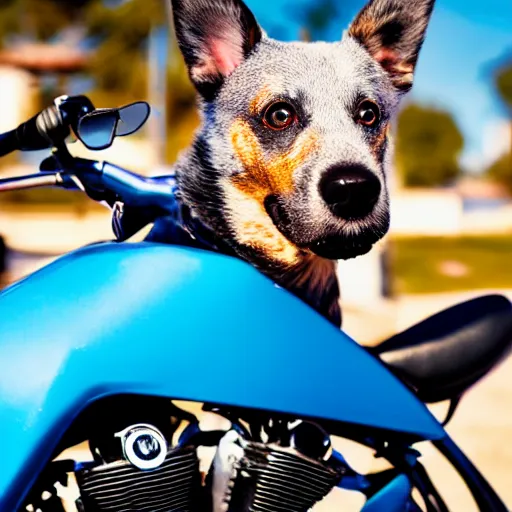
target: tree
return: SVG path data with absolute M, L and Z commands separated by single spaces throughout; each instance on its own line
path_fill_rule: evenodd
M 461 172 L 458 160 L 464 145 L 464 139 L 451 114 L 443 110 L 415 104 L 411 104 L 404 108 L 399 116 L 396 135 L 396 159 L 397 169 L 405 186 L 438 186 L 448 184 L 456 178 Z
M 495 70 L 494 77 L 494 83 L 495 89 L 499 96 L 509 118 L 510 132 L 510 146 L 509 155 L 506 155 L 496 161 L 488 170 L 489 175 L 506 186 L 512 193 L 512 56 Z
M 492 179 L 506 187 L 508 191 L 512 194 L 512 173 L 511 158 L 510 154 L 505 154 L 500 157 L 494 162 L 490 166 L 486 171 L 486 174 Z
M 103 91 L 138 99 L 146 97 L 147 87 L 147 60 L 146 49 L 148 38 L 153 28 L 167 24 L 165 2 L 161 0 L 131 0 L 112 6 L 100 0 L 91 0 L 85 11 L 83 22 L 87 29 L 90 44 L 95 48 L 91 61 L 89 70 L 90 76 L 94 79 L 96 87 Z
M 512 62 L 508 62 L 499 68 L 498 69 L 495 74 L 495 87 L 503 102 L 508 111 L 512 114 Z
M 90 49 L 91 56 L 86 74 L 87 89 L 82 89 L 92 100 L 94 104 L 100 107 L 121 105 L 135 100 L 148 99 L 148 39 L 153 29 L 167 26 L 166 0 L 0 0 L 0 47 L 13 36 L 38 41 L 49 41 L 70 28 L 75 28 L 75 34 L 82 35 L 81 45 Z M 175 41 L 170 48 L 167 70 L 168 93 L 167 104 L 167 123 L 170 128 L 168 158 L 173 160 L 181 148 L 189 143 L 193 129 L 197 124 L 195 112 L 195 93 L 190 83 Z M 48 90 L 46 96 L 55 97 L 54 90 Z M 167 41 L 162 37 L 160 44 L 165 45 Z
M 46 41 L 58 34 L 63 29 L 80 21 L 83 10 L 90 0 L 0 0 L 0 46 L 4 45 L 11 35 L 28 37 L 33 40 Z
M 167 24 L 165 0 L 134 0 L 117 2 L 98 0 L 0 0 L 0 46 L 4 45 L 12 36 L 39 41 L 48 41 L 62 33 L 63 29 L 77 28 L 85 33 L 82 43 L 93 50 L 88 73 L 93 80 L 96 88 L 102 91 L 115 93 L 132 98 L 144 97 L 147 89 L 146 78 L 146 59 L 145 50 L 148 37 L 153 27 Z
M 297 9 L 297 2 L 290 9 L 290 14 L 299 22 L 302 27 L 301 35 L 303 40 L 321 40 L 329 35 L 329 31 L 334 23 L 339 24 L 341 20 L 349 19 L 353 13 L 351 7 L 354 2 L 341 2 L 338 0 L 318 0 L 314 2 L 309 1 L 300 8 Z

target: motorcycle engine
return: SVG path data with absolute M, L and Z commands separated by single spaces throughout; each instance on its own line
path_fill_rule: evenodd
M 80 463 L 75 461 L 72 469 L 79 491 L 76 506 L 79 512 L 183 512 L 187 511 L 234 512 L 306 512 L 323 499 L 340 481 L 347 467 L 331 456 L 330 437 L 315 423 L 271 418 L 260 413 L 247 421 L 238 419 L 232 413 L 218 410 L 214 411 L 230 421 L 230 427 L 222 430 L 201 430 L 198 420 L 187 417 L 187 426 L 179 432 L 180 421 L 174 421 L 171 429 L 161 421 L 166 414 L 160 414 L 154 423 L 130 423 L 119 430 L 119 418 L 114 414 L 116 431 L 105 432 L 105 417 L 102 426 L 89 442 L 94 461 Z M 50 502 L 40 501 L 42 481 L 52 481 L 47 478 L 40 479 L 41 484 L 26 503 L 29 509 L 53 512 L 60 510 L 52 498 L 52 508 L 45 508 Z M 209 447 L 216 452 L 205 471 L 202 467 L 200 454 L 202 447 Z
M 191 446 L 168 448 L 166 441 L 160 432 L 153 425 L 139 424 L 128 427 L 121 435 L 123 459 L 89 468 L 80 469 L 75 473 L 81 496 L 79 501 L 81 509 L 85 511 L 127 511 L 131 512 L 184 511 L 201 509 L 198 500 L 201 489 L 199 470 L 199 462 L 195 447 Z
M 342 468 L 331 466 L 323 461 L 309 457 L 291 447 L 287 448 L 275 445 L 247 441 L 235 431 L 229 431 L 221 441 L 212 466 L 211 479 L 212 512 L 252 511 L 257 512 L 278 511 L 300 512 L 310 510 L 318 501 L 322 500 L 339 481 L 342 475 Z

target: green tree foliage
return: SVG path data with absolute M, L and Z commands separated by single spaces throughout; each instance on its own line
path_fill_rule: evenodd
M 413 104 L 411 104 L 404 108 L 399 116 L 396 137 L 396 160 L 397 168 L 405 186 L 439 186 L 448 184 L 459 175 L 461 171 L 458 160 L 464 145 L 463 137 L 451 114 L 439 109 Z
M 45 41 L 55 36 L 63 29 L 79 22 L 84 8 L 90 0 L 0 0 L 0 46 L 4 45 L 8 37 L 14 35 L 22 35 L 36 40 Z
M 195 130 L 199 123 L 199 119 L 196 107 L 196 93 L 189 79 L 185 65 L 178 48 L 177 43 L 174 38 L 171 42 L 167 72 L 168 93 L 167 96 L 167 117 L 168 127 L 167 150 L 167 157 L 168 161 L 174 161 L 182 149 L 190 145 Z
M 333 20 L 338 14 L 339 7 L 335 0 L 321 0 L 307 6 L 304 10 L 299 13 L 299 20 L 303 26 L 303 38 L 307 40 L 317 40 L 321 39 L 330 27 Z
M 165 0 L 0 0 L 0 47 L 8 41 L 10 36 L 19 36 L 34 40 L 46 41 L 58 35 L 64 28 L 77 27 L 84 33 L 84 41 L 91 50 L 91 56 L 86 74 L 88 78 L 92 78 L 92 89 L 85 91 L 96 105 L 102 107 L 124 104 L 135 100 L 148 99 L 149 64 L 148 59 L 148 37 L 154 28 L 165 27 L 168 23 Z M 174 160 L 179 151 L 190 142 L 192 133 L 198 122 L 195 106 L 195 93 L 188 79 L 186 70 L 175 41 L 170 41 L 169 62 L 167 69 L 167 123 L 169 127 L 168 147 L 168 159 Z M 56 96 L 51 89 L 46 96 Z
M 117 93 L 125 93 L 139 99 L 147 96 L 147 60 L 146 49 L 148 37 L 154 27 L 163 25 L 167 22 L 164 0 L 132 0 L 120 3 L 116 6 L 111 6 L 100 0 L 91 0 L 86 10 L 83 21 L 88 31 L 88 35 L 94 43 L 95 49 L 90 63 L 89 74 L 95 81 L 97 88 L 103 91 Z
M 512 115 L 512 63 L 508 62 L 507 64 L 503 66 L 498 69 L 495 75 L 495 87 L 501 99 Z
M 510 154 L 503 155 L 494 162 L 491 165 L 487 170 L 486 173 L 490 178 L 505 186 L 512 195 L 512 155 Z
M 505 108 L 510 120 L 510 149 L 509 154 L 506 154 L 497 159 L 487 170 L 488 176 L 505 186 L 512 195 L 512 57 L 498 67 L 494 73 L 494 86 L 497 93 Z
M 165 1 L 159 0 L 131 0 L 119 3 L 114 7 L 101 0 L 91 0 L 87 8 L 83 21 L 88 31 L 88 35 L 95 43 L 95 51 L 90 64 L 89 73 L 97 85 L 90 95 L 94 102 L 99 105 L 114 105 L 147 98 L 148 81 L 147 41 L 152 29 L 159 26 L 165 26 L 168 22 Z M 175 40 L 169 41 L 167 75 L 167 100 L 166 105 L 168 130 L 167 145 L 167 161 L 174 161 L 181 149 L 190 144 L 193 133 L 198 123 L 195 105 L 195 92 L 188 78 L 184 63 Z
M 352 7 L 355 2 L 346 0 L 342 2 L 338 0 L 319 0 L 307 2 L 301 9 L 296 2 L 290 9 L 290 13 L 302 25 L 302 38 L 306 40 L 321 40 L 328 36 L 330 30 L 335 24 L 340 26 L 340 39 L 341 37 L 341 28 L 354 14 Z
M 100 0 L 0 0 L 0 45 L 5 44 L 9 37 L 14 35 L 42 41 L 46 41 L 57 35 L 64 29 L 71 27 L 79 27 L 84 30 L 90 46 L 94 48 L 88 72 L 89 76 L 94 79 L 96 87 L 100 91 L 124 94 L 130 97 L 145 97 L 147 89 L 147 66 L 145 50 L 148 36 L 153 27 L 167 23 L 165 4 L 164 0 L 132 0 L 113 3 Z
M 0 49 L 4 46 L 6 41 L 9 36 L 20 31 L 19 16 L 18 18 L 19 11 L 15 1 L 0 0 Z

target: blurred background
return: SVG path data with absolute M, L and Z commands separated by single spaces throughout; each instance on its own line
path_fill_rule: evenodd
M 438 0 L 411 92 L 394 126 L 395 157 L 392 172 L 391 233 L 371 254 L 341 264 L 340 269 L 345 316 L 345 329 L 361 343 L 370 344 L 450 304 L 491 290 L 512 295 L 512 5 L 505 0 Z M 169 26 L 169 12 L 165 0 L 0 0 L 0 131 L 10 130 L 51 102 L 56 95 L 86 93 L 98 107 L 117 106 L 144 98 L 154 110 L 146 129 L 131 137 L 116 140 L 113 147 L 95 156 L 149 175 L 166 174 L 180 151 L 189 144 L 198 121 L 193 93 Z M 109 212 L 79 194 L 53 190 L 14 192 L 0 196 L 0 260 L 0 286 L 8 284 L 63 253 L 90 242 L 112 238 Z M 508 484 L 512 471 L 512 449 L 506 441 L 512 433 L 512 382 L 509 362 L 471 392 L 452 423 L 451 432 L 512 507 L 512 490 Z M 364 2 L 360 0 L 246 0 L 269 35 L 284 40 L 337 40 Z M 45 153 L 35 153 L 4 157 L 0 162 L 0 177 L 35 172 Z M 461 489 L 450 484 L 447 488 L 458 504 L 455 510 L 472 510 Z M 72 153 L 85 157 L 87 153 L 78 143 L 72 146 Z M 446 471 L 436 465 L 441 483 Z

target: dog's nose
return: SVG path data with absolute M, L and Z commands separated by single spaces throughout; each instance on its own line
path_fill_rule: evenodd
M 363 166 L 335 166 L 327 170 L 320 183 L 320 192 L 322 197 L 333 213 L 337 216 L 348 220 L 362 218 L 369 214 L 377 202 L 381 191 L 381 185 L 379 180 L 373 173 Z

